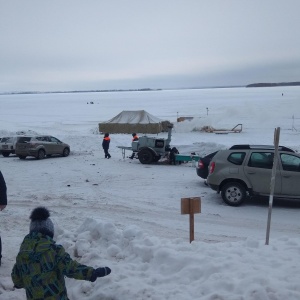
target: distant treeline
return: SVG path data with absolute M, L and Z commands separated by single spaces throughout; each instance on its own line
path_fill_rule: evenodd
M 283 82 L 281 83 L 255 83 L 247 85 L 246 87 L 268 87 L 285 86 L 299 86 L 300 84 L 300 82 Z
M 43 94 L 62 93 L 84 93 L 91 92 L 89 93 L 98 92 L 119 92 L 138 91 L 157 91 L 162 89 L 153 89 L 147 88 L 143 88 L 141 89 L 120 89 L 102 90 L 85 90 L 79 91 L 81 90 L 65 91 L 53 91 L 49 92 L 45 91 L 44 92 L 38 91 L 26 91 L 14 92 L 0 93 L 0 95 L 4 95 L 23 94 Z

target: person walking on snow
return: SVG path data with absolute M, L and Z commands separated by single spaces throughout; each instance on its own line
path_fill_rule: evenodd
M 23 288 L 26 290 L 26 294 L 27 300 L 54 300 L 58 299 L 63 300 L 68 300 L 67 291 L 65 283 L 65 276 L 80 280 L 85 280 L 93 282 L 99 277 L 103 277 L 109 275 L 112 270 L 108 267 L 95 268 L 81 264 L 71 258 L 62 245 L 58 245 L 53 239 L 54 233 L 54 226 L 51 220 L 49 211 L 44 207 L 36 207 L 31 214 L 30 233 L 26 235 L 22 243 L 11 275 L 14 287 L 18 289 Z
M 5 181 L 3 176 L 0 170 L 0 211 L 4 210 L 7 204 L 7 189 Z M 0 237 L 0 265 L 1 267 L 2 250 L 2 246 L 1 235 Z
M 105 133 L 102 144 L 103 150 L 104 148 L 105 158 L 109 158 L 107 159 L 111 158 L 111 156 L 108 152 L 110 141 L 109 133 Z

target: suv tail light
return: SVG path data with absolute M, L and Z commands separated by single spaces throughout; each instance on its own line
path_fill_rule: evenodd
M 201 159 L 198 161 L 198 167 L 199 169 L 203 169 L 204 167 L 204 165 Z
M 210 174 L 212 174 L 214 172 L 215 166 L 215 162 L 212 162 L 210 166 L 209 173 Z

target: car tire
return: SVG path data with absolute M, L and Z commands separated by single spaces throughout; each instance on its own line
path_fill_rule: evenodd
M 242 184 L 237 182 L 229 182 L 224 185 L 221 190 L 221 195 L 225 203 L 231 206 L 237 206 L 241 205 L 246 198 L 246 190 Z
M 11 154 L 9 152 L 2 152 L 3 157 L 7 157 Z
M 143 149 L 139 151 L 138 154 L 139 161 L 143 164 L 151 164 L 153 161 L 153 154 L 150 149 Z
M 46 158 L 45 157 L 45 151 L 42 149 L 41 148 L 38 152 L 37 157 L 36 157 L 38 160 Z
M 19 159 L 23 160 L 26 159 L 26 156 L 20 155 L 18 155 Z
M 69 156 L 70 152 L 70 149 L 66 147 L 67 148 L 64 148 L 62 156 L 65 157 Z

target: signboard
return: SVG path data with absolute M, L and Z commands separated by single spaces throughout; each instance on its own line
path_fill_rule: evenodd
M 189 214 L 190 226 L 190 244 L 194 239 L 194 214 L 196 213 L 200 213 L 201 211 L 201 201 L 200 197 L 191 197 L 189 198 L 181 198 L 181 214 Z
M 190 198 L 181 198 L 181 214 L 202 213 L 201 212 L 201 202 L 200 197 L 194 197 Z

